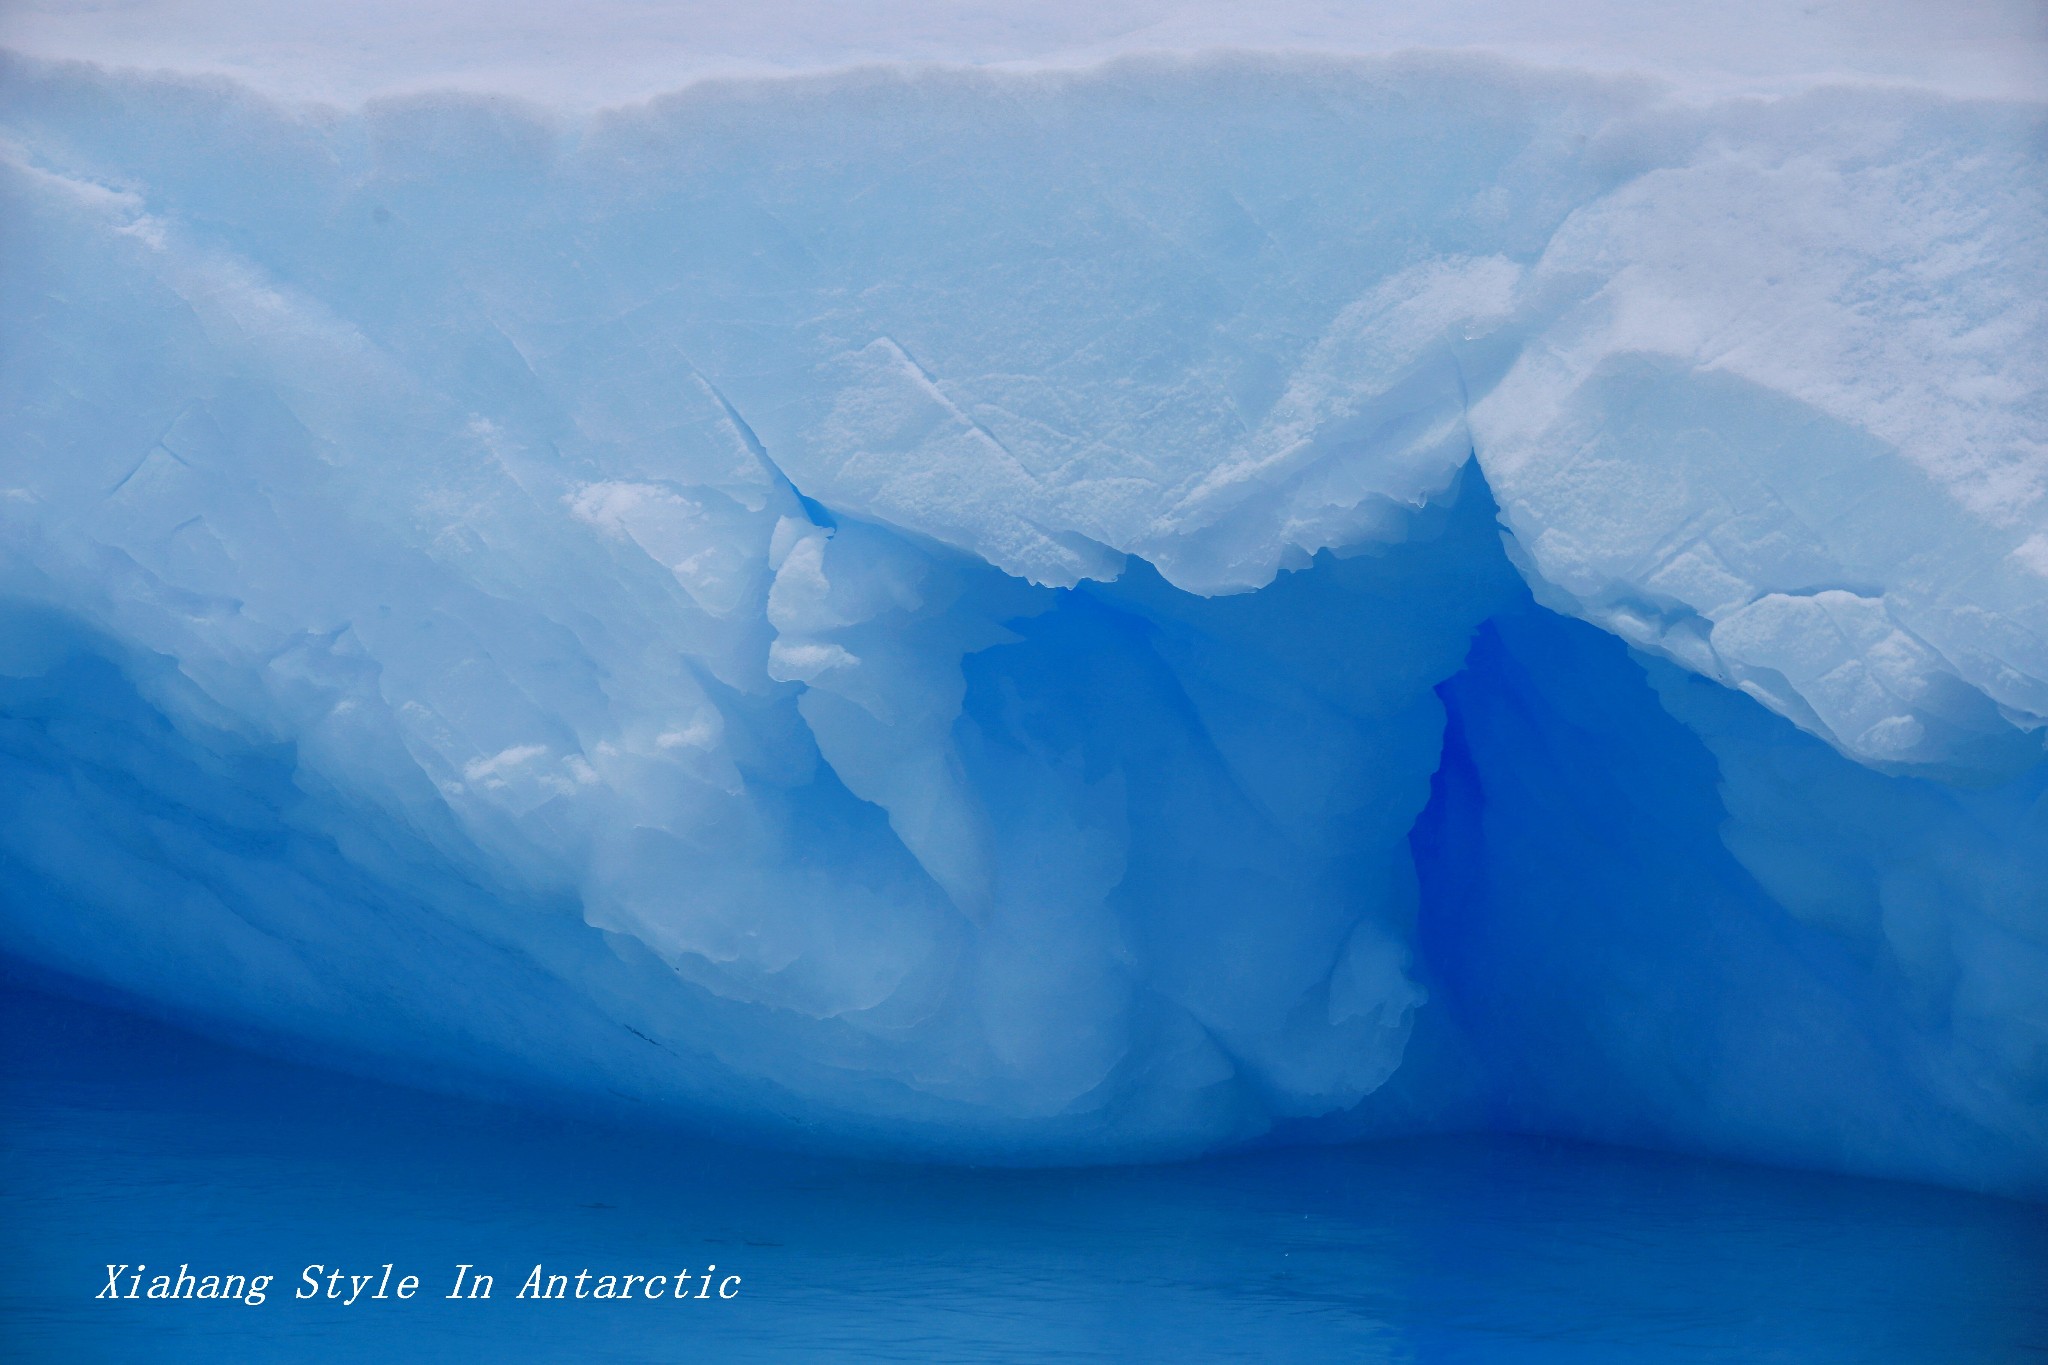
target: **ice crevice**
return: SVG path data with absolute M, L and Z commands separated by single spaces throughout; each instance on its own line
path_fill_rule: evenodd
M 407 1079 L 897 1152 L 1013 1162 L 1151 1159 L 1261 1142 L 1480 1127 L 1525 1129 L 2015 1191 L 2048 1191 L 2048 511 L 2048 263 L 2035 105 L 1844 85 L 1774 99 L 1680 100 L 1643 81 L 1425 56 L 1128 61 L 1071 73 L 889 68 L 794 80 L 720 82 L 575 120 L 502 100 L 440 94 L 313 111 L 216 83 L 7 59 L 0 222 L 0 951 L 9 963 L 271 1048 Z

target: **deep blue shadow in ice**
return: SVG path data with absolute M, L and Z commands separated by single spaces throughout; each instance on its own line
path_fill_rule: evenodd
M 2048 1214 L 2038 1207 L 1921 1188 L 1508 1138 L 1431 1139 L 1359 1148 L 1294 1151 L 1157 1168 L 1017 1172 L 888 1166 L 732 1148 L 667 1133 L 606 1128 L 418 1094 L 249 1057 L 130 1016 L 10 987 L 4 998 L 4 1201 L 0 1301 L 8 1358 L 22 1361 L 937 1360 L 1591 1362 L 2011 1360 L 2048 1345 Z M 534 1264 L 567 1272 L 742 1274 L 734 1301 L 522 1302 L 512 1296 Z M 94 1302 L 109 1262 L 276 1275 L 266 1304 Z M 390 1260 L 424 1281 L 414 1302 L 294 1300 L 306 1264 L 374 1271 Z M 490 1301 L 443 1299 L 461 1262 L 496 1277 Z
M 1821 921 L 1798 898 L 1840 917 L 1870 882 L 1889 895 L 1911 842 L 1818 849 L 1820 831 L 1857 830 L 1869 812 L 1915 812 L 1923 839 L 1952 845 L 1950 856 L 1976 857 L 1959 796 L 1921 779 L 1873 775 L 1717 685 L 1634 655 L 1614 637 L 1526 604 L 1483 625 L 1464 669 L 1441 688 L 1448 718 L 1430 803 L 1411 835 L 1422 891 L 1417 944 L 1441 1017 L 1483 1075 L 1489 1129 L 1569 1135 L 1669 1150 L 1710 1151 L 1793 1165 L 1916 1176 L 1926 1163 L 2020 1189 L 2039 1185 L 2038 1157 L 1974 1112 L 1953 1058 L 1969 1021 L 1938 1000 L 1914 1001 L 1905 967 L 1886 960 L 1902 938 L 1895 915 L 1878 928 Z M 1758 770 L 1773 772 L 1792 796 L 1784 839 L 1807 844 L 1805 864 L 1763 847 L 1744 863 L 1730 849 L 1757 847 L 1756 817 L 1741 800 Z M 2037 773 L 2007 788 L 2016 805 L 2026 800 Z M 1773 896 L 1751 872 L 1758 865 L 1777 877 Z M 1985 863 L 2022 839 L 1993 839 Z

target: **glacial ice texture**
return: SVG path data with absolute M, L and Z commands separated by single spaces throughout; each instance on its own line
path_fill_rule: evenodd
M 12 58 L 0 75 L 6 204 L 0 208 L 0 950 L 241 1038 L 429 1083 L 569 1093 L 642 1112 L 978 1159 L 1093 1160 L 1180 1154 L 1264 1139 L 1471 1126 L 1535 1129 L 2004 1189 L 2048 1192 L 2048 246 L 2039 104 L 1843 85 L 1772 98 L 1685 98 L 1654 82 L 1447 57 L 1141 59 L 1073 73 L 887 68 L 800 79 L 705 82 L 663 99 L 573 117 L 482 95 L 387 98 L 351 111 L 279 102 L 236 85 Z

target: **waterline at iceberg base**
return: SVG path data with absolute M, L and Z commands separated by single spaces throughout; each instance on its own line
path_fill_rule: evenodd
M 2024 1361 L 2048 1332 L 2039 1286 L 2048 1233 L 2039 1207 L 1936 1189 L 1509 1137 L 1468 1136 L 1304 1148 L 1175 1165 L 1028 1171 L 858 1163 L 826 1156 L 752 1152 L 678 1135 L 467 1104 L 248 1057 L 121 1015 L 10 987 L 1 1002 L 9 1236 L 0 1240 L 0 1303 L 12 1359 L 196 1362 L 803 1360 L 1486 1362 Z M 731 1301 L 522 1301 L 514 1297 L 536 1263 L 546 1270 L 741 1273 Z M 166 1271 L 275 1273 L 264 1304 L 93 1300 L 109 1259 Z M 375 1274 L 389 1263 L 424 1280 L 415 1301 L 330 1298 L 293 1299 L 309 1263 Z M 495 1276 L 490 1300 L 445 1299 L 462 1264 Z
M 755 1249 L 796 1337 L 851 1354 L 1181 1353 L 1198 1322 L 1217 1356 L 1271 1359 L 1852 1359 L 1953 1358 L 1996 1359 L 2043 1344 L 2039 1315 L 2009 1286 L 2042 1275 L 2048 1144 L 2048 245 L 2037 103 L 1841 81 L 1763 97 L 1467 55 L 1155 57 L 1039 72 L 902 67 L 703 82 L 653 101 L 573 114 L 485 94 L 406 94 L 342 111 L 207 79 L 12 56 L 0 71 L 0 938 L 22 1030 L 68 1064 L 21 1059 L 6 1110 L 24 1216 L 81 1264 L 193 1255 L 109 1249 L 93 1180 L 163 1187 L 123 1216 L 134 1241 L 181 1220 L 228 1257 L 322 1233 L 381 1265 L 355 1186 L 384 1214 L 469 1148 L 535 1202 L 462 1179 L 400 1219 L 417 1243 L 601 1241 L 582 1205 L 611 1205 L 622 1246 L 668 1237 L 658 1217 L 798 1228 Z M 1102 1314 L 1152 1293 L 1157 1317 L 982 1336 L 946 1316 L 973 1302 Z M 8 1310 L 47 1351 L 149 1320 L 81 1317 L 38 1294 Z M 287 1213 L 194 1193 L 273 1181 Z M 803 1193 L 859 1186 L 842 1219 Z M 821 1307 L 852 1276 L 866 1317 Z M 234 1060 L 183 1029 L 282 1059 Z M 1025 1209 L 1068 1208 L 1055 1237 Z

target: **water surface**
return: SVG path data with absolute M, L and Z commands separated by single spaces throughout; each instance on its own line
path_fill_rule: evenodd
M 1944 1362 L 2048 1360 L 2048 1209 L 1943 1191 L 1517 1139 L 1461 1138 L 1263 1155 L 1161 1168 L 1039 1172 L 938 1170 L 755 1151 L 448 1100 L 255 1058 L 122 1014 L 11 989 L 0 1000 L 0 1355 L 23 1361 L 753 1361 L 757 1360 L 1543 1362 Z M 521 1301 L 512 1296 L 536 1261 L 549 1272 L 741 1274 L 734 1300 Z M 267 1303 L 95 1301 L 109 1262 L 276 1275 Z M 412 1302 L 295 1300 L 301 1266 L 420 1274 Z M 496 1277 L 490 1300 L 442 1299 L 463 1262 Z

